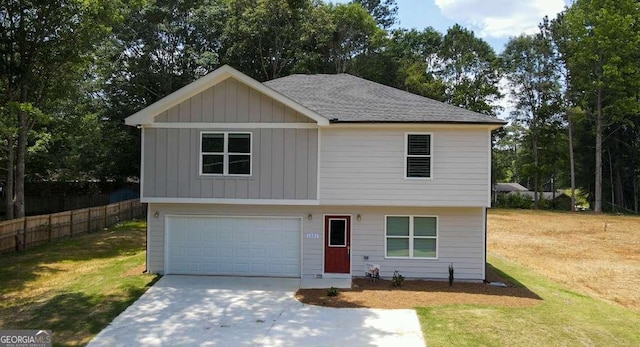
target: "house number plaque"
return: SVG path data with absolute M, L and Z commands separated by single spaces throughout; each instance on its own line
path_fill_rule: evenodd
M 320 238 L 320 234 L 318 233 L 307 233 L 305 236 L 306 239 L 318 239 Z

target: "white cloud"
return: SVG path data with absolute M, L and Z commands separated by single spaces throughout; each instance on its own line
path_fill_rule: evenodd
M 482 37 L 505 38 L 523 33 L 533 33 L 537 31 L 537 26 L 546 14 L 551 18 L 564 9 L 565 0 L 435 0 L 435 3 L 446 17 L 474 30 Z

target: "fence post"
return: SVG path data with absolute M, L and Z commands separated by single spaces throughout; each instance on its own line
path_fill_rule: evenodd
M 51 242 L 52 240 L 52 216 L 50 213 L 48 216 L 48 242 Z
M 27 244 L 26 246 L 27 238 L 27 218 L 25 215 L 23 222 L 23 236 L 22 249 L 23 251 L 26 250 Z
M 73 236 L 73 223 L 74 225 L 73 216 L 73 211 L 75 210 L 71 210 L 70 213 L 70 222 L 69 235 L 71 239 Z
M 91 207 L 88 208 L 87 217 L 87 233 L 90 233 L 91 231 Z
M 128 204 L 129 206 L 129 213 L 130 217 L 129 220 L 133 220 L 134 216 L 133 209 L 133 200 L 130 200 Z
M 104 208 L 104 217 L 103 215 L 104 223 L 104 227 L 102 228 L 106 228 L 108 227 L 107 224 L 108 217 L 107 216 L 107 206 L 109 205 L 105 205 Z

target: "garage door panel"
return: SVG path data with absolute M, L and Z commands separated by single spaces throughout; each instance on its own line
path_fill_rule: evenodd
M 195 274 L 299 277 L 301 260 L 301 240 L 300 219 L 291 218 L 241 217 L 215 217 L 173 216 L 168 218 L 166 239 L 167 245 L 166 272 L 170 274 Z

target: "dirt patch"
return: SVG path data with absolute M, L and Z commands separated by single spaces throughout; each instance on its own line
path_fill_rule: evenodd
M 497 287 L 484 283 L 468 283 L 456 282 L 450 287 L 447 281 L 405 280 L 401 287 L 393 287 L 391 281 L 382 279 L 374 281 L 364 278 L 357 278 L 353 280 L 351 289 L 339 289 L 339 296 L 329 297 L 326 289 L 300 289 L 296 294 L 296 298 L 303 303 L 320 306 L 346 308 L 364 307 L 371 308 L 405 308 L 424 307 L 451 304 L 469 304 L 490 305 L 508 307 L 528 307 L 536 305 L 541 299 L 527 288 L 516 282 L 507 280 L 496 273 L 494 269 L 489 266 L 486 280 L 504 282 L 508 287 Z
M 145 264 L 141 264 L 139 265 L 134 267 L 122 274 L 122 277 L 131 276 L 137 276 L 141 274 L 145 271 Z

